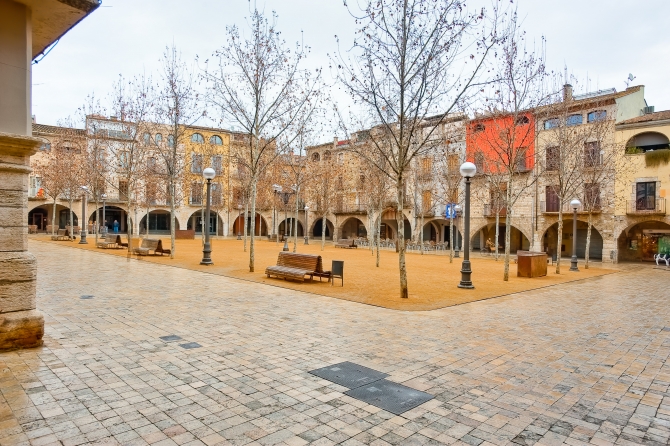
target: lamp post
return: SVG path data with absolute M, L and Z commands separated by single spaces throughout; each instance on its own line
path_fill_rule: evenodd
M 102 194 L 101 196 L 103 203 L 102 217 L 103 223 L 103 235 L 107 235 L 106 217 L 105 213 L 106 209 L 106 200 L 107 196 L 106 194 Z
M 288 232 L 287 207 L 289 199 L 291 194 L 296 192 L 283 192 L 282 186 L 274 184 L 273 187 L 274 193 L 280 196 L 284 204 L 285 214 L 285 218 L 284 245 L 282 250 L 286 252 L 290 251 L 289 250 L 288 243 Z
M 215 177 L 216 173 L 214 169 L 210 167 L 203 169 L 203 177 L 207 180 L 206 197 L 205 224 L 204 223 L 205 239 L 203 250 L 203 257 L 200 263 L 202 265 L 212 265 L 211 255 L 210 232 L 210 208 L 211 186 L 211 182 Z
M 308 239 L 308 214 L 309 206 L 306 205 L 304 208 L 305 214 L 305 240 L 304 244 L 307 245 L 309 244 Z
M 238 229 L 237 240 L 242 240 L 241 235 L 240 224 L 243 228 L 242 210 L 243 206 L 240 204 L 238 204 L 239 217 L 240 217 L 238 224 Z
M 577 211 L 581 203 L 578 199 L 574 199 L 569 203 L 573 210 L 573 232 L 572 236 L 573 238 L 573 242 L 571 262 L 571 266 L 569 270 L 577 272 L 579 271 L 578 266 L 578 262 L 576 253 L 577 245 Z
M 81 235 L 79 244 L 87 244 L 86 235 L 86 227 L 87 223 L 86 218 L 86 208 L 87 194 L 88 190 L 87 186 L 81 186 L 82 192 L 83 190 L 82 197 L 82 206 L 81 227 Z
M 465 198 L 464 221 L 464 235 L 465 240 L 464 253 L 461 272 L 462 277 L 457 287 L 467 289 L 474 289 L 471 279 L 471 267 L 469 257 L 469 243 L 470 211 L 470 180 L 476 173 L 476 165 L 470 162 L 465 162 L 460 167 L 460 173 L 465 179 Z
M 454 227 L 456 231 L 456 232 L 453 243 L 455 244 L 455 253 L 454 257 L 456 258 L 460 258 L 459 241 L 458 237 L 459 233 L 458 226 L 458 214 L 461 210 L 462 209 L 460 205 L 456 204 L 454 207 L 454 216 L 455 222 Z M 454 236 L 454 234 L 451 235 Z

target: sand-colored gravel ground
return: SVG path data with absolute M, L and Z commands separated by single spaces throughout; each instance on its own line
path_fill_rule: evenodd
M 337 279 L 334 287 L 325 281 L 292 282 L 274 278 L 268 278 L 264 275 L 265 267 L 276 264 L 278 252 L 282 250 L 282 244 L 265 240 L 256 240 L 255 272 L 249 273 L 249 252 L 243 252 L 243 242 L 232 239 L 212 239 L 212 258 L 215 265 L 205 266 L 199 264 L 202 257 L 202 240 L 178 240 L 174 259 L 164 256 L 132 257 L 133 261 L 152 262 L 236 278 L 394 309 L 411 311 L 430 310 L 509 294 L 607 274 L 615 271 L 596 268 L 585 269 L 580 264 L 580 272 L 569 272 L 569 261 L 563 261 L 561 275 L 555 274 L 554 267 L 550 265 L 547 276 L 539 278 L 516 278 L 516 264 L 510 264 L 510 281 L 503 282 L 503 260 L 497 261 L 490 258 L 481 258 L 477 252 L 472 255 L 472 280 L 475 286 L 475 290 L 465 290 L 457 288 L 460 278 L 461 259 L 456 259 L 450 264 L 448 255 L 408 253 L 406 257 L 409 287 L 409 299 L 400 299 L 399 292 L 398 256 L 394 251 L 382 250 L 380 268 L 375 267 L 375 259 L 368 248 L 348 249 L 334 248 L 329 242 L 321 252 L 320 241 L 310 241 L 311 245 L 305 246 L 300 238 L 296 252 L 322 255 L 325 269 L 330 269 L 331 260 L 344 260 L 344 287 Z M 89 245 L 81 245 L 76 242 L 53 242 L 46 236 L 31 236 L 31 240 L 38 240 L 74 248 L 93 250 L 105 255 L 128 256 L 125 250 L 95 248 L 94 237 L 89 237 Z M 165 247 L 169 247 L 169 237 L 161 236 Z

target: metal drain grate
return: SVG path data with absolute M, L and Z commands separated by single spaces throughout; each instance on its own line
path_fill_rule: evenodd
M 420 391 L 383 379 L 371 384 L 349 390 L 344 394 L 360 400 L 369 404 L 397 415 L 399 415 L 420 405 L 432 399 L 433 396 L 425 392 Z
M 185 349 L 189 349 L 200 348 L 201 346 L 201 345 L 195 342 L 189 342 L 191 343 L 180 344 L 179 346 Z
M 377 381 L 388 376 L 388 374 L 382 373 L 372 369 L 353 363 L 347 361 L 337 364 L 310 371 L 309 373 L 348 388 L 351 389 Z
M 183 339 L 179 336 L 177 335 L 169 335 L 167 336 L 163 336 L 158 339 L 160 339 L 166 342 L 169 342 L 181 340 Z

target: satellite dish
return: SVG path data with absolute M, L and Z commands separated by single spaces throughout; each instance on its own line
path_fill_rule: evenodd
M 633 81 L 635 78 L 635 76 L 631 73 L 629 73 L 628 78 L 629 81 Z

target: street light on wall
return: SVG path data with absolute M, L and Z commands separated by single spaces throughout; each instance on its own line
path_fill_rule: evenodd
M 87 226 L 86 215 L 86 203 L 87 199 L 88 187 L 86 186 L 81 186 L 82 192 L 82 216 L 80 220 L 81 228 L 81 235 L 79 244 L 87 244 L 86 235 Z
M 578 266 L 578 262 L 576 253 L 577 245 L 577 209 L 581 206 L 581 202 L 577 199 L 573 199 L 570 203 L 570 205 L 573 210 L 573 235 L 572 233 L 573 241 L 572 253 L 571 262 L 571 266 L 569 270 L 577 272 L 579 271 Z
M 305 214 L 305 240 L 304 244 L 307 245 L 309 244 L 308 239 L 308 214 L 309 206 L 306 205 L 304 208 Z
M 470 224 L 470 180 L 476 173 L 476 167 L 474 163 L 466 162 L 460 166 L 460 172 L 465 181 L 465 193 L 464 226 L 464 235 L 465 243 L 463 253 L 464 253 L 461 272 L 461 280 L 458 286 L 459 288 L 470 289 L 474 289 L 471 279 L 471 266 L 469 258 L 469 246 L 470 238 L 469 234 Z
M 206 197 L 206 204 L 204 228 L 205 232 L 205 240 L 203 248 L 203 257 L 200 264 L 205 265 L 212 265 L 211 254 L 210 231 L 210 213 L 211 181 L 215 178 L 216 174 L 215 170 L 210 167 L 203 170 L 203 177 L 207 180 Z

